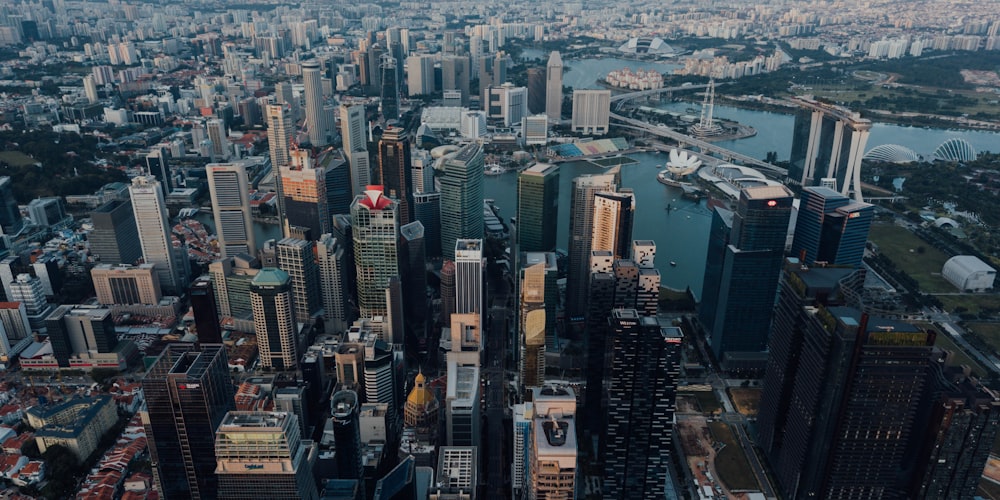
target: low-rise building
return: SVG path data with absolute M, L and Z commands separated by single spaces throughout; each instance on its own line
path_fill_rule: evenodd
M 57 444 L 64 446 L 73 452 L 79 462 L 86 460 L 95 450 L 103 434 L 117 422 L 117 413 L 111 397 L 107 396 L 73 399 L 62 403 L 49 406 L 36 406 L 27 411 L 28 423 L 36 429 L 35 438 L 39 450 L 42 454 L 50 447 Z

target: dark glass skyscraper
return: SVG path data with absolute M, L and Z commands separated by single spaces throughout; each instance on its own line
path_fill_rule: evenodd
M 357 393 L 352 390 L 342 390 L 335 393 L 331 401 L 331 414 L 335 445 L 337 451 L 336 455 L 337 475 L 338 479 L 362 479 L 362 461 L 359 422 L 359 399 Z
M 215 432 L 227 412 L 235 409 L 233 385 L 228 373 L 228 363 L 224 346 L 216 344 L 204 344 L 199 347 L 191 344 L 172 344 L 167 346 L 150 368 L 142 383 L 146 400 L 148 418 L 144 419 L 156 487 L 166 500 L 212 498 L 217 497 L 217 487 L 215 451 Z
M 0 178 L 0 233 L 11 235 L 17 234 L 23 226 L 23 218 L 21 217 L 16 198 L 13 192 L 13 182 L 10 177 L 4 176 Z
M 142 256 L 142 252 L 139 242 L 135 217 L 130 201 L 113 200 L 95 209 L 90 215 L 94 228 L 88 235 L 91 253 L 103 264 L 135 264 Z M 16 201 L 11 196 L 10 201 Z M 2 190 L 0 190 L 0 197 L 2 197 Z
M 519 173 L 518 179 L 518 244 L 521 252 L 554 251 L 556 244 L 556 231 L 558 216 L 558 205 L 559 169 L 558 165 L 537 164 Z
M 379 165 L 380 181 L 386 195 L 398 201 L 399 205 L 399 225 L 403 226 L 413 221 L 413 209 L 414 201 L 413 196 L 412 169 L 410 145 L 403 128 L 391 127 L 385 130 L 379 144 Z
M 807 187 L 802 190 L 800 207 L 795 229 L 791 255 L 800 258 L 806 265 L 812 265 L 818 261 L 825 262 L 831 265 L 857 267 L 861 266 L 869 230 L 874 214 L 874 206 L 864 202 L 856 202 L 827 187 Z
M 217 310 L 214 290 L 211 280 L 205 279 L 198 279 L 192 283 L 189 291 L 192 308 L 195 319 L 195 325 L 199 342 L 206 343 L 222 343 L 220 320 Z

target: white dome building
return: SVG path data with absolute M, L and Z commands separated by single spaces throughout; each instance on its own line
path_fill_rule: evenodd
M 974 255 L 959 255 L 951 258 L 943 265 L 942 276 L 962 292 L 981 292 L 993 289 L 997 271 Z
M 945 161 L 962 162 L 972 161 L 976 159 L 978 155 L 975 149 L 967 140 L 958 138 L 953 138 L 945 141 L 934 151 L 933 155 L 934 159 Z
M 910 149 L 900 145 L 892 144 L 886 144 L 877 146 L 866 153 L 863 157 L 864 160 L 887 162 L 899 164 L 911 163 L 920 160 L 920 155 Z

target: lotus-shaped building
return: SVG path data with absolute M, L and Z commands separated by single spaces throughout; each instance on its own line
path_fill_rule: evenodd
M 669 154 L 669 160 L 666 165 L 667 171 L 675 178 L 681 178 L 695 172 L 702 165 L 702 161 L 692 154 L 686 151 L 676 149 L 672 149 Z

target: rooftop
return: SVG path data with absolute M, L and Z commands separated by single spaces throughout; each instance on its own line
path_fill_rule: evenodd
M 753 200 L 758 200 L 780 198 L 793 198 L 794 194 L 789 189 L 783 185 L 776 185 L 772 186 L 756 186 L 744 188 L 743 191 L 748 199 Z
M 524 175 L 544 175 L 553 172 L 558 171 L 558 165 L 545 163 L 537 163 L 532 166 L 526 169 L 521 173 Z
M 257 286 L 279 286 L 287 284 L 290 282 L 289 275 L 283 270 L 276 268 L 264 268 L 257 273 L 252 282 L 252 285 Z
M 244 411 L 230 411 L 225 416 L 219 428 L 226 427 L 228 431 L 237 428 L 281 428 L 289 417 L 288 413 L 284 412 L 266 412 Z

